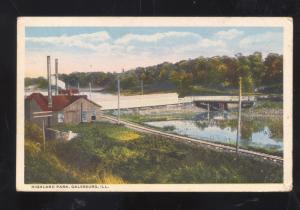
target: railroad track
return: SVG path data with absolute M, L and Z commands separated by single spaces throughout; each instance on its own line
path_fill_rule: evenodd
M 174 139 L 188 141 L 186 142 L 191 142 L 204 145 L 218 150 L 225 150 L 229 152 L 236 152 L 236 148 L 231 146 L 225 145 L 220 144 L 192 138 L 168 133 L 154 129 L 148 127 L 142 126 L 138 124 L 123 120 L 118 121 L 118 119 L 117 118 L 105 115 L 101 116 L 106 119 L 114 122 L 118 122 L 126 126 L 131 128 L 149 133 L 158 135 Z M 261 158 L 265 160 L 270 160 L 274 162 L 283 163 L 283 158 L 278 156 L 266 154 L 266 153 L 259 152 L 243 149 L 239 149 L 238 152 L 239 154 L 243 154 L 248 156 L 257 157 Z

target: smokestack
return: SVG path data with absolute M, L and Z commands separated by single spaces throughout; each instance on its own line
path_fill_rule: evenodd
M 58 79 L 58 60 L 56 57 L 55 62 L 55 80 L 56 94 L 54 95 L 58 95 L 58 87 L 57 83 Z
M 51 83 L 51 67 L 50 56 L 47 56 L 47 71 L 48 87 L 48 107 L 51 108 L 52 108 L 52 98 Z

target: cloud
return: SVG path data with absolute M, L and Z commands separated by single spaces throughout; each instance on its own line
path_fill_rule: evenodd
M 282 33 L 278 32 L 267 32 L 265 33 L 248 36 L 240 40 L 239 45 L 240 50 L 243 51 L 253 52 L 254 51 L 259 51 L 263 53 L 269 53 L 271 52 L 282 53 L 282 48 L 283 40 Z
M 267 45 L 268 45 L 275 41 L 276 42 L 280 41 L 279 42 L 279 44 L 282 40 L 282 33 L 274 32 L 266 32 L 266 33 L 255 35 L 249 36 L 244 38 L 240 40 L 239 45 L 242 48 L 252 47 L 252 46 L 260 44 Z
M 220 40 L 205 39 L 201 39 L 196 45 L 198 47 L 202 47 L 206 48 L 213 47 L 219 47 L 223 48 L 226 47 L 226 43 L 224 41 Z
M 222 39 L 232 40 L 233 39 L 244 34 L 244 32 L 236 29 L 228 29 L 230 30 L 220 31 L 214 34 L 218 37 Z
M 102 32 L 89 33 L 76 35 L 68 36 L 64 35 L 60 36 L 37 37 L 26 37 L 26 42 L 31 43 L 33 43 L 43 45 L 56 45 L 70 47 L 77 47 L 81 48 L 86 49 L 96 50 L 98 45 L 99 45 L 105 41 L 109 40 L 110 38 L 109 34 L 105 31 L 100 31 Z
M 189 49 L 184 47 L 189 45 L 189 48 L 201 47 L 205 48 L 213 46 L 216 47 L 223 47 L 224 45 L 223 41 L 216 41 L 202 38 L 200 35 L 190 32 L 179 32 L 175 31 L 154 33 L 150 34 L 138 34 L 128 33 L 115 40 L 114 41 L 106 31 L 103 31 L 94 33 L 69 36 L 64 35 L 60 36 L 38 37 L 26 37 L 26 43 L 30 44 L 32 51 L 34 49 L 32 44 L 38 44 L 37 49 L 45 49 L 48 51 L 62 51 L 67 52 L 68 48 L 77 47 L 77 48 L 91 50 L 95 53 L 101 52 L 101 56 L 117 55 L 121 56 L 130 54 L 138 56 L 143 54 L 149 56 L 154 54 L 152 53 L 158 54 L 171 53 L 175 49 L 181 48 L 189 51 Z M 69 50 L 74 51 L 74 49 L 69 49 Z
M 200 38 L 200 36 L 198 34 L 190 32 L 176 32 L 172 31 L 174 32 L 164 32 L 151 34 L 147 35 L 135 34 L 130 33 L 123 36 L 115 41 L 116 44 L 127 44 L 134 41 L 145 42 L 155 42 L 168 38 L 186 38 L 190 37 L 196 38 Z
M 221 40 L 217 40 L 205 38 L 201 38 L 201 39 L 197 41 L 199 42 L 193 43 L 179 47 L 176 49 L 175 50 L 176 53 L 185 53 L 194 52 L 196 53 L 205 50 L 206 52 L 210 51 L 210 52 L 214 51 L 218 51 L 221 49 L 225 50 L 227 46 L 226 42 L 225 42 Z
M 192 31 L 177 31 L 145 33 L 128 33 L 116 38 L 104 30 L 94 33 L 86 33 L 69 36 L 65 35 L 59 36 L 35 37 L 26 37 L 26 69 L 29 69 L 32 75 L 46 74 L 46 64 L 45 59 L 48 54 L 59 59 L 61 72 L 84 71 L 91 71 L 90 66 L 92 63 L 94 70 L 109 71 L 121 71 L 122 68 L 128 69 L 140 66 L 154 65 L 165 61 L 176 62 L 180 60 L 202 56 L 229 55 L 233 55 L 239 52 L 247 54 L 259 51 L 266 54 L 272 52 L 281 53 L 282 49 L 282 32 L 268 32 L 257 34 L 244 34 L 244 32 L 234 29 L 230 29 L 207 35 L 198 34 Z

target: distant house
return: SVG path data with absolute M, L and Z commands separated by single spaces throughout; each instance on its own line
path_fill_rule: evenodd
M 32 121 L 41 124 L 43 119 L 39 118 L 34 118 L 34 113 L 52 111 L 52 116 L 46 120 L 47 126 L 53 125 L 59 123 L 71 123 L 90 122 L 96 120 L 100 114 L 101 106 L 92 101 L 88 99 L 86 95 L 56 95 L 51 98 L 52 102 L 52 106 L 49 105 L 48 100 L 49 100 L 48 96 L 45 96 L 40 93 L 33 93 L 25 98 L 25 120 Z
M 65 89 L 67 90 L 63 89 L 59 90 L 59 94 L 66 94 L 70 95 L 79 94 L 79 90 L 76 88 L 68 88 L 70 89 Z

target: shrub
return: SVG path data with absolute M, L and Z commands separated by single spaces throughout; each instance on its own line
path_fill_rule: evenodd
M 35 123 L 27 121 L 25 123 L 25 139 L 29 139 L 36 142 L 41 143 L 43 143 L 43 132 L 41 127 Z

